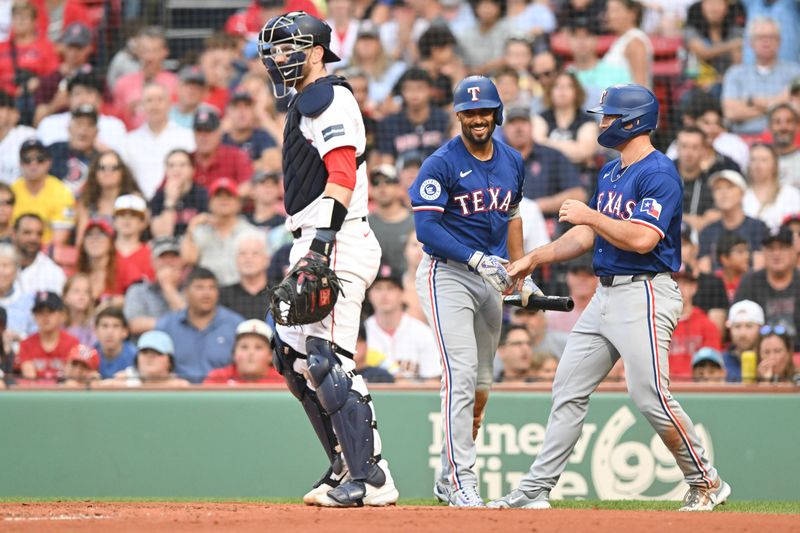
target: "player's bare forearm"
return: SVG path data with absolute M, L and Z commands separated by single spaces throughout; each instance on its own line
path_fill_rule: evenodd
M 545 245 L 535 249 L 520 259 L 514 262 L 507 268 L 507 272 L 514 277 L 518 284 L 518 288 L 521 288 L 521 281 L 538 266 L 573 259 L 593 248 L 595 233 L 589 226 L 579 225 L 572 228 L 559 238 Z
M 509 258 L 511 261 L 515 261 L 523 257 L 524 253 L 523 243 L 522 218 L 516 218 L 509 221 L 508 228 L 508 238 L 507 243 Z
M 352 190 L 344 186 L 334 183 L 327 183 L 323 195 L 333 198 L 344 205 L 344 206 L 349 208 L 349 204 L 351 200 L 353 192 Z
M 616 247 L 626 251 L 642 254 L 648 253 L 658 244 L 660 237 L 656 231 L 646 226 L 623 220 L 613 219 L 593 210 L 594 215 L 587 224 L 599 235 Z

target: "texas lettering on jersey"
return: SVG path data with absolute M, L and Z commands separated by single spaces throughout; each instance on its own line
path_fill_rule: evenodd
M 637 203 L 634 199 L 624 200 L 624 195 L 622 191 L 608 191 L 606 192 L 599 192 L 597 196 L 597 210 L 604 214 L 624 220 L 629 220 L 633 214 Z
M 477 213 L 492 211 L 500 211 L 507 212 L 511 204 L 512 196 L 512 192 L 507 189 L 504 195 L 501 188 L 496 187 L 480 190 L 475 190 L 468 193 L 454 195 L 452 199 L 461 209 L 461 215 L 468 216 Z

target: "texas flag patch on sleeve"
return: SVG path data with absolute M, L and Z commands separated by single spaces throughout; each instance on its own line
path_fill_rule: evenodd
M 645 213 L 649 215 L 657 220 L 659 220 L 662 209 L 662 205 L 656 200 L 652 198 L 646 198 L 641 201 L 640 207 L 640 212 Z

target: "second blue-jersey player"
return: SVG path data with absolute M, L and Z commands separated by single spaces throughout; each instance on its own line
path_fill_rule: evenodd
M 416 286 L 420 301 L 437 340 L 442 366 L 441 407 L 444 437 L 441 474 L 435 484 L 434 493 L 442 501 L 454 506 L 476 507 L 484 505 L 478 490 L 478 480 L 474 469 L 476 453 L 474 440 L 483 414 L 492 380 L 492 365 L 499 338 L 502 318 L 501 294 L 513 285 L 503 265 L 522 256 L 522 225 L 519 211 L 524 175 L 523 163 L 520 154 L 492 137 L 495 127 L 502 123 L 502 104 L 493 83 L 485 77 L 473 76 L 460 81 L 454 92 L 454 108 L 461 126 L 461 134 L 441 147 L 425 161 L 409 191 L 414 212 L 416 231 L 425 253 L 417 272 Z

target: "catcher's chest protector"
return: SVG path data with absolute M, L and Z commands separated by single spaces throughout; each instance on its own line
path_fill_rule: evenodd
M 328 173 L 318 150 L 304 136 L 300 129 L 300 122 L 303 115 L 314 119 L 332 104 L 334 95 L 333 86 L 340 85 L 352 90 L 345 80 L 337 76 L 328 76 L 317 81 L 295 97 L 290 105 L 287 113 L 284 131 L 283 163 L 285 196 L 284 201 L 286 212 L 291 216 L 302 210 L 322 194 L 327 183 Z

